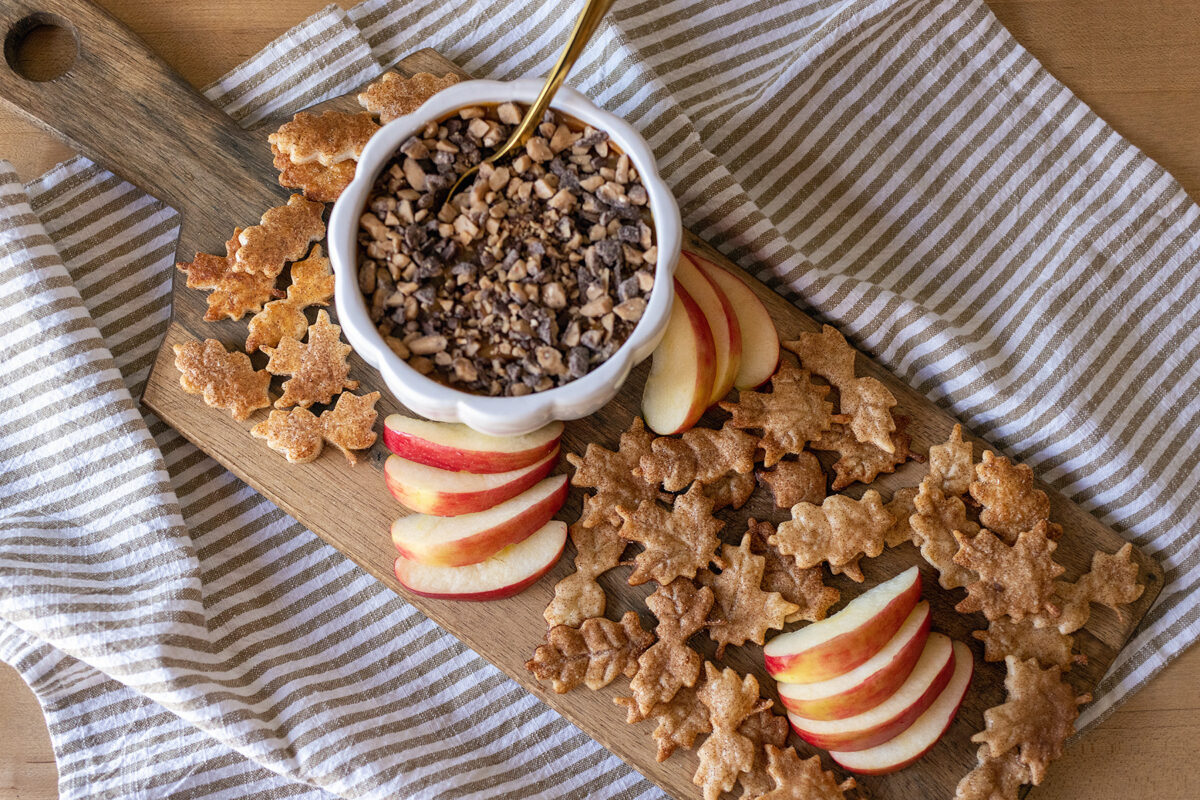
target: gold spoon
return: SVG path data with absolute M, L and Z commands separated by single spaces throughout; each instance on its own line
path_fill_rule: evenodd
M 451 188 L 445 203 L 473 179 L 483 162 L 493 164 L 525 144 L 540 124 L 544 113 L 549 106 L 555 94 L 601 21 L 615 0 L 586 0 L 558 60 L 550 72 L 542 89 L 508 140 L 491 155 L 462 174 Z

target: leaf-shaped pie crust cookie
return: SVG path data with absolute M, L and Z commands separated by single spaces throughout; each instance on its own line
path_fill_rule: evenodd
M 969 484 L 970 496 L 984 507 L 979 516 L 981 524 L 1011 544 L 1021 532 L 1032 529 L 1038 522 L 1048 521 L 1050 512 L 1049 499 L 1045 492 L 1035 488 L 1033 470 L 1026 464 L 1013 465 L 1007 458 L 999 457 L 989 451 L 982 453 L 982 462 L 975 466 L 976 480 Z
M 761 645 L 768 630 L 782 629 L 788 616 L 800 611 L 800 607 L 787 601 L 777 592 L 763 590 L 762 585 L 766 558 L 751 552 L 751 534 L 746 532 L 739 547 L 722 543 L 721 552 L 725 567 L 717 574 L 703 570 L 699 575 L 699 582 L 712 588 L 715 600 L 708 625 L 709 636 L 718 643 L 717 658 L 722 658 L 727 644 L 741 645 L 748 641 Z
M 801 333 L 796 340 L 782 342 L 782 346 L 796 354 L 805 368 L 824 378 L 840 392 L 840 413 L 848 416 L 848 426 L 859 442 L 872 445 L 888 454 L 894 453 L 896 446 L 892 436 L 897 427 L 891 410 L 897 403 L 896 399 L 879 380 L 869 377 L 854 377 L 855 353 L 840 332 L 826 324 L 820 333 Z
M 1064 568 L 1052 560 L 1057 544 L 1049 538 L 1046 523 L 1040 521 L 1034 529 L 1020 534 L 1011 547 L 985 528 L 972 538 L 955 531 L 960 548 L 953 562 L 973 571 L 979 578 L 967 585 L 968 596 L 954 607 L 961 613 L 982 612 L 990 621 L 1007 615 L 1017 620 L 1042 612 L 1058 617 L 1058 608 L 1052 603 L 1055 587 L 1054 579 L 1064 572 Z
M 275 403 L 276 408 L 285 408 L 295 405 L 306 408 L 316 403 L 327 403 L 343 389 L 356 389 L 359 381 L 348 379 L 350 368 L 346 359 L 351 351 L 350 346 L 340 342 L 340 327 L 331 323 L 327 311 L 320 310 L 316 321 L 308 330 L 307 340 L 304 344 L 293 338 L 284 338 L 278 347 L 266 347 L 260 348 L 270 357 L 265 370 L 274 375 L 291 375 L 283 384 L 283 394 Z
M 623 521 L 618 533 L 622 538 L 641 543 L 645 549 L 634 558 L 635 568 L 627 581 L 631 585 L 639 585 L 652 579 L 663 586 L 680 577 L 691 579 L 712 561 L 721 562 L 716 553 L 720 541 L 717 536 L 725 523 L 712 515 L 714 505 L 713 500 L 704 494 L 702 484 L 695 483 L 686 494 L 678 496 L 670 510 L 651 500 L 643 500 L 635 511 L 618 505 L 618 513 Z
M 223 257 L 204 253 L 196 253 L 194 262 L 180 262 L 175 266 L 187 275 L 186 284 L 188 288 L 212 290 L 206 299 L 208 307 L 204 317 L 204 321 L 217 321 L 223 319 L 241 319 L 246 313 L 259 311 L 269 299 L 282 296 L 276 289 L 274 276 L 251 274 L 234 271 L 232 265 L 236 254 L 241 245 L 239 238 L 242 231 L 239 227 L 226 245 L 227 255 Z
M 857 787 L 854 778 L 849 778 L 839 784 L 833 773 L 822 769 L 820 756 L 814 756 L 801 760 L 792 746 L 783 750 L 769 744 L 766 749 L 768 760 L 768 771 L 775 781 L 775 789 L 762 795 L 756 800 L 844 800 L 845 793 Z
M 436 93 L 458 82 L 459 78 L 454 74 L 448 74 L 440 78 L 425 72 L 417 73 L 409 79 L 395 72 L 389 71 L 373 82 L 362 92 L 357 95 L 358 103 L 372 113 L 378 114 L 381 123 L 385 124 L 399 117 L 413 112 Z
M 578 629 L 565 626 L 556 626 L 548 630 L 545 644 L 539 646 L 532 657 L 526 664 L 526 668 L 540 679 L 550 681 L 555 693 L 564 693 L 580 685 L 596 690 L 608 685 L 620 675 L 633 676 L 638 670 L 638 658 L 654 640 L 654 636 L 642 629 L 638 615 L 629 610 L 619 623 L 602 618 L 592 618 L 584 621 Z
M 886 535 L 893 523 L 892 516 L 884 507 L 878 491 L 868 490 L 858 502 L 844 495 L 831 495 L 819 506 L 802 502 L 792 509 L 792 519 L 781 523 L 769 542 L 785 555 L 792 556 L 800 567 L 813 567 L 826 560 L 835 572 L 843 572 L 859 583 L 865 579 L 858 565 L 860 557 L 877 557 L 884 548 Z
M 740 774 L 749 772 L 754 766 L 756 742 L 739 732 L 740 725 L 751 715 L 770 706 L 760 697 L 758 681 L 751 675 L 742 676 L 729 667 L 719 671 L 711 662 L 705 662 L 705 680 L 697 693 L 699 699 L 709 710 L 712 732 L 698 750 L 699 765 L 693 777 L 693 783 L 702 787 L 705 800 L 717 800 L 721 793 L 731 790 L 736 783 Z
M 703 627 L 713 602 L 713 592 L 706 587 L 698 589 L 691 581 L 680 578 L 665 586 L 661 586 L 645 601 L 658 620 L 655 632 L 658 639 L 639 659 L 639 668 L 630 683 L 638 719 L 646 718 L 656 705 L 670 701 L 681 688 L 695 686 L 700 670 L 702 660 L 698 653 L 688 646 L 687 640 Z M 632 719 L 634 710 L 631 705 L 630 713 Z
M 313 305 L 327 306 L 334 293 L 334 279 L 329 259 L 322 256 L 320 246 L 316 245 L 305 260 L 294 263 L 291 268 L 291 282 L 285 299 L 268 302 L 261 311 L 251 318 L 248 325 L 249 333 L 246 342 L 246 352 L 252 353 L 262 346 L 276 347 L 284 337 L 302 339 L 309 325 L 303 313 L 306 307 Z
M 174 346 L 175 364 L 180 373 L 180 385 L 188 394 L 200 394 L 207 405 L 230 410 L 235 420 L 246 420 L 254 410 L 270 406 L 268 394 L 270 375 L 265 371 L 254 371 L 248 355 L 237 351 L 227 352 L 221 343 L 213 339 L 208 339 L 203 342 L 193 341 Z
M 653 437 L 645 428 L 641 418 L 635 416 L 629 428 L 620 438 L 618 449 L 614 452 L 594 443 L 589 443 L 583 455 L 568 453 L 566 459 L 576 469 L 571 479 L 572 486 L 595 489 L 596 494 L 584 498 L 584 512 L 580 522 L 586 527 L 592 527 L 606 520 L 620 525 L 621 520 L 616 511 L 618 506 L 633 510 L 646 500 L 667 499 L 656 486 L 640 476 L 639 462 L 642 456 L 650 452 Z
M 1063 680 L 1061 668 L 1055 666 L 1043 670 L 1034 659 L 1023 661 L 1011 655 L 1006 660 L 1007 673 L 1005 681 L 1006 702 L 984 711 L 986 729 L 974 735 L 972 741 L 988 744 L 991 757 L 998 758 L 1016 747 L 1021 762 L 1030 770 L 1030 783 L 1041 784 L 1048 763 L 1061 756 L 1063 743 L 1074 733 L 1074 722 L 1078 715 L 1078 705 L 1090 701 L 1090 695 L 1077 696 L 1073 688 Z
M 846 420 L 832 415 L 833 405 L 825 399 L 830 387 L 811 382 L 809 371 L 784 364 L 772 378 L 771 392 L 741 391 L 737 403 L 723 402 L 719 406 L 733 415 L 727 424 L 735 428 L 762 430 L 761 445 L 765 453 L 764 465 L 768 467 L 775 465 L 787 454 L 800 454 L 807 443 L 818 438 L 835 422 Z

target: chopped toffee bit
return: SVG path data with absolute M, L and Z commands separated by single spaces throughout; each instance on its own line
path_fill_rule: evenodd
M 359 224 L 359 279 L 373 319 L 391 347 L 421 373 L 474 394 L 519 396 L 560 386 L 591 372 L 617 351 L 643 316 L 654 281 L 657 253 L 645 190 L 629 158 L 609 143 L 607 133 L 585 126 L 580 130 L 550 111 L 525 146 L 498 166 L 483 163 L 473 183 L 445 203 L 446 195 L 459 176 L 507 140 L 524 108 L 507 102 L 495 108 L 470 107 L 404 141 L 377 179 Z

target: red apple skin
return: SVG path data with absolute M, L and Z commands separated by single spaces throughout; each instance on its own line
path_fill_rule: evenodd
M 780 695 L 781 702 L 787 710 L 812 719 L 831 720 L 857 715 L 881 703 L 894 693 L 910 674 L 924 647 L 929 632 L 931 616 L 926 608 L 918 631 L 891 660 L 868 679 L 838 694 L 811 700 L 801 700 Z
M 951 655 L 942 666 L 932 681 L 916 701 L 901 713 L 871 728 L 841 733 L 821 733 L 805 730 L 804 719 L 789 713 L 789 723 L 798 736 L 813 746 L 830 751 L 850 752 L 869 748 L 890 740 L 906 729 L 927 710 L 948 683 L 955 669 L 955 655 L 951 647 Z
M 742 337 L 738 318 L 731 302 L 719 285 L 701 264 L 683 252 L 675 278 L 691 295 L 694 300 L 698 297 L 697 291 L 710 292 L 719 309 L 706 310 L 698 299 L 698 303 L 713 336 L 716 365 L 713 387 L 707 402 L 710 407 L 726 396 L 733 387 L 741 363 Z M 722 344 L 727 351 L 723 363 L 721 357 Z M 696 286 L 695 292 L 688 287 L 692 285 Z M 721 336 L 717 332 L 716 327 L 721 328 Z
M 561 557 L 565 547 L 565 540 L 563 548 L 559 550 L 558 555 L 537 572 L 515 584 L 495 590 L 476 592 L 438 594 L 415 589 L 407 585 L 405 581 L 403 558 L 397 558 L 394 566 L 396 577 L 409 592 L 424 597 L 447 600 L 482 602 L 502 599 L 518 594 L 534 584 L 552 569 Z
M 542 444 L 519 451 L 507 452 L 463 449 L 446 445 L 423 438 L 415 434 L 394 429 L 387 424 L 394 414 L 385 419 L 383 438 L 385 444 L 392 453 L 415 462 L 452 471 L 463 471 L 485 474 L 510 471 L 531 465 L 543 458 L 558 445 L 563 427 L 561 422 L 551 423 L 552 430 L 557 432 Z
M 733 384 L 740 390 L 754 389 L 763 384 L 775 373 L 780 358 L 780 341 L 773 320 L 762 301 L 746 281 L 734 271 L 720 266 L 697 254 L 685 251 L 684 254 L 704 272 L 729 300 L 737 318 L 742 349 L 742 362 Z
M 673 319 L 677 308 L 681 308 L 690 327 L 696 348 L 697 372 L 694 384 L 690 390 L 690 404 L 683 418 L 671 427 L 659 430 L 652 421 L 656 415 L 647 410 L 647 396 L 644 392 L 642 404 L 646 425 L 657 434 L 664 435 L 679 433 L 694 426 L 707 408 L 715 376 L 715 344 L 703 311 L 676 279 L 674 284 L 676 299 L 679 304 L 672 309 Z M 651 388 L 651 381 L 655 374 L 653 358 L 660 358 L 661 344 L 652 359 L 651 373 L 647 380 L 646 388 Z
M 393 543 L 401 556 L 423 564 L 438 566 L 463 566 L 484 561 L 506 546 L 520 542 L 539 529 L 557 513 L 565 502 L 569 490 L 568 483 L 564 478 L 559 488 L 541 501 L 499 524 L 464 538 L 436 544 L 420 551 L 411 550 L 393 538 Z
M 549 523 L 547 527 L 556 525 L 558 541 L 553 554 L 531 572 L 512 584 L 486 589 L 458 591 L 431 591 L 427 589 L 421 589 L 413 579 L 421 566 L 401 556 L 394 561 L 394 571 L 397 578 L 406 589 L 414 594 L 429 598 L 477 602 L 502 599 L 519 593 L 535 583 L 549 571 L 559 560 L 564 552 L 567 539 L 567 526 L 562 523 Z
M 385 462 L 385 482 L 392 495 L 403 505 L 414 512 L 437 516 L 451 517 L 485 510 L 512 498 L 534 485 L 549 474 L 557 464 L 557 459 L 547 456 L 537 468 L 505 484 L 486 491 L 452 493 L 429 491 L 396 480 Z M 400 460 L 401 456 L 391 455 L 386 461 Z
M 974 663 L 968 647 L 960 642 L 955 642 L 956 664 L 965 661 L 968 665 L 969 673 L 959 692 L 951 712 L 947 715 L 939 732 L 923 748 L 904 759 L 893 763 L 877 767 L 849 766 L 838 757 L 841 753 L 831 750 L 831 756 L 836 763 L 857 774 L 870 775 L 890 774 L 910 766 L 929 752 L 941 739 L 952 724 L 972 682 L 974 671 Z M 950 691 L 954 686 L 948 685 L 942 692 Z M 905 731 L 898 735 L 903 736 Z
M 777 682 L 806 684 L 827 680 L 850 671 L 864 663 L 877 653 L 898 630 L 921 598 L 921 582 L 918 574 L 918 580 L 862 625 L 802 652 L 780 656 L 764 655 L 766 669 Z

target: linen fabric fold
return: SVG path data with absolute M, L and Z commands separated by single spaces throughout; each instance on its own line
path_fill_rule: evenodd
M 1080 723 L 1093 724 L 1196 639 L 1198 631 L 1197 456 L 1200 373 L 1200 219 L 1195 206 L 1172 178 L 1108 127 L 1022 49 L 980 0 L 759 0 L 617 3 L 572 74 L 570 83 L 644 132 L 680 202 L 686 225 L 807 309 L 837 325 L 859 346 L 1163 562 L 1169 581 L 1146 622 L 1100 686 Z M 50 723 L 64 797 L 464 797 L 659 796 L 657 789 L 133 403 L 128 388 L 144 377 L 166 324 L 177 221 L 173 212 L 94 164 L 77 158 L 23 188 L 9 169 L 0 175 L 0 374 L 0 653 L 34 688 Z M 433 47 L 476 76 L 503 79 L 546 73 L 572 20 L 557 4 L 366 2 L 346 10 L 329 5 L 204 92 L 246 127 L 357 88 L 417 47 Z

